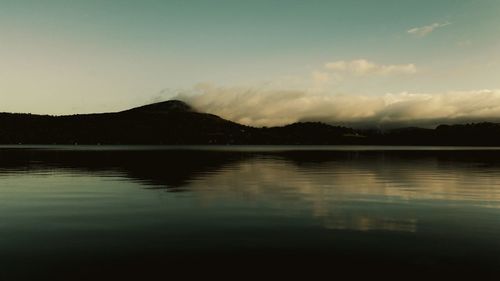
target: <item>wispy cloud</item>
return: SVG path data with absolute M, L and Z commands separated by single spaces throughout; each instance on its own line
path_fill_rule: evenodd
M 340 60 L 342 61 L 329 62 L 325 64 L 325 68 L 329 70 L 339 72 L 350 73 L 358 75 L 379 75 L 402 74 L 412 74 L 417 72 L 417 67 L 413 64 L 386 65 L 376 63 L 365 59 L 356 59 L 358 60 L 346 61 Z
M 382 96 L 338 94 L 327 92 L 312 92 L 297 90 L 280 90 L 241 88 L 236 87 L 228 88 L 207 84 L 203 84 L 190 91 L 178 94 L 175 98 L 183 100 L 189 103 L 200 111 L 212 113 L 237 122 L 255 126 L 266 126 L 281 125 L 299 121 L 310 120 L 353 126 L 406 126 L 415 125 L 432 126 L 442 123 L 450 123 L 489 120 L 494 121 L 500 120 L 500 90 L 485 90 L 423 94 L 406 93 L 386 94 Z
M 445 22 L 443 23 L 435 23 L 425 26 L 419 27 L 415 27 L 408 30 L 407 31 L 408 34 L 414 35 L 420 37 L 424 37 L 431 33 L 435 30 L 439 28 L 447 26 L 452 24 L 449 22 Z

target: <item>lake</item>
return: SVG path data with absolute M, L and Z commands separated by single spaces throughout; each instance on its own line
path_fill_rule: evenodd
M 84 280 L 168 277 L 172 271 L 222 275 L 230 272 L 244 276 L 275 269 L 275 274 L 294 275 L 298 271 L 309 276 L 313 273 L 398 273 L 413 274 L 417 272 L 470 273 L 477 275 L 497 274 L 500 268 L 500 148 L 430 147 L 314 146 L 176 146 L 0 146 L 0 280 L 46 279 L 57 280 Z

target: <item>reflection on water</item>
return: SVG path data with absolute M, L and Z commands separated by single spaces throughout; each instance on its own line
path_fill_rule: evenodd
M 305 252 L 315 255 L 321 254 L 344 260 L 356 253 L 355 263 L 362 256 L 367 263 L 381 260 L 402 265 L 427 264 L 436 265 L 465 264 L 493 269 L 499 266 L 500 244 L 500 150 L 428 150 L 312 149 L 305 150 L 240 147 L 205 149 L 97 149 L 39 148 L 33 149 L 10 147 L 0 150 L 0 262 L 11 262 L 10 269 L 17 267 L 24 254 L 31 254 L 34 264 L 46 263 L 45 269 L 62 260 L 73 266 L 80 260 L 107 259 L 132 259 L 152 257 L 162 257 L 261 253 L 268 255 Z

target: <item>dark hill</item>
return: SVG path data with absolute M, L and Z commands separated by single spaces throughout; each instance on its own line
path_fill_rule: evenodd
M 435 129 L 403 128 L 384 131 L 378 130 L 355 130 L 351 128 L 333 126 L 318 122 L 296 123 L 280 127 L 262 128 L 254 128 L 226 120 L 212 114 L 198 112 L 184 102 L 171 100 L 113 113 L 89 114 L 57 116 L 5 113 L 0 113 L 0 144 L 145 144 L 338 144 L 391 145 L 477 145 L 500 146 L 500 124 L 490 123 L 483 123 L 459 125 L 441 125 Z
M 221 118 L 212 114 L 198 113 L 185 103 L 178 101 L 168 101 L 144 106 L 114 113 L 90 114 L 62 116 L 45 116 L 39 115 L 0 113 L 0 143 L 9 144 L 21 143 L 26 144 L 132 144 L 224 144 L 245 142 L 250 128 Z
M 435 131 L 436 137 L 440 143 L 458 144 L 465 143 L 472 145 L 479 145 L 500 146 L 500 124 L 487 122 L 480 123 L 451 125 L 441 125 L 437 127 Z
M 122 111 L 122 113 L 162 113 L 183 112 L 192 112 L 194 111 L 191 106 L 181 101 L 177 100 L 170 100 L 168 101 L 160 102 L 146 105 Z
M 268 139 L 268 142 L 275 144 L 339 144 L 348 142 L 350 138 L 356 137 L 356 133 L 353 129 L 344 127 L 332 126 L 324 123 L 316 122 L 301 122 L 279 127 L 274 127 L 262 129 Z

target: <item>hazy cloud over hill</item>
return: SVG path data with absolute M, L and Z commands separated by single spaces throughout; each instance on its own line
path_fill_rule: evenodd
M 190 104 L 199 110 L 209 112 L 234 121 L 253 126 L 268 126 L 281 125 L 305 120 L 321 121 L 331 123 L 362 127 L 369 126 L 423 126 L 430 127 L 443 123 L 471 122 L 484 121 L 496 121 L 500 119 L 500 90 L 451 91 L 444 93 L 390 93 L 383 95 L 360 95 L 338 94 L 327 92 L 309 92 L 305 90 L 288 90 L 258 89 L 238 87 L 220 87 L 209 84 L 200 84 L 191 91 L 182 92 L 175 97 Z

